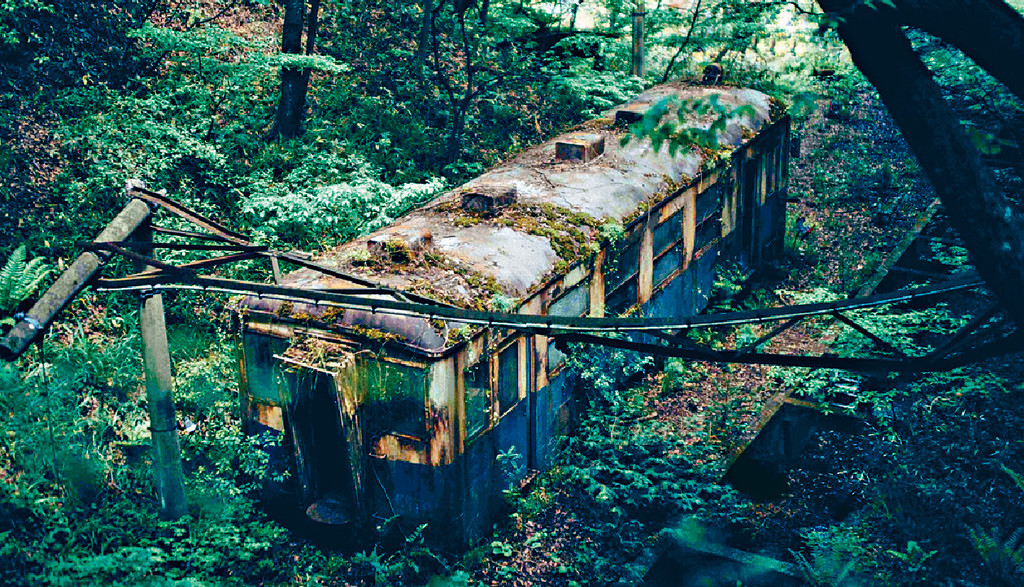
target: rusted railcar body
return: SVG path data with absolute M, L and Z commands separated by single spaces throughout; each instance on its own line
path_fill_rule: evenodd
M 690 99 L 715 93 L 722 104 L 753 107 L 754 114 L 732 121 L 720 139 L 727 146 L 715 164 L 699 149 L 670 156 L 665 148 L 656 153 L 646 140 L 620 145 L 623 130 L 613 124 L 617 113 L 532 149 L 401 218 L 390 226 L 325 254 L 319 262 L 403 292 L 465 307 L 557 316 L 611 315 L 690 316 L 707 305 L 717 263 L 728 258 L 753 266 L 774 257 L 782 248 L 788 163 L 789 119 L 771 120 L 768 96 L 751 90 L 670 85 L 656 87 L 619 109 L 624 118 L 671 94 Z M 243 304 L 243 407 L 250 432 L 276 430 L 285 433 L 280 465 L 291 469 L 292 480 L 272 489 L 290 493 L 314 519 L 347 525 L 357 532 L 372 526 L 373 520 L 397 515 L 424 523 L 452 544 L 465 544 L 489 533 L 504 488 L 533 471 L 551 467 L 559 437 L 567 433 L 574 417 L 573 375 L 564 368 L 564 354 L 545 336 L 422 319 L 249 298 Z M 363 287 L 346 280 L 302 269 L 284 277 L 284 285 L 325 290 Z M 609 222 L 623 226 L 621 239 L 607 239 Z M 367 290 L 368 295 L 395 296 L 387 291 Z

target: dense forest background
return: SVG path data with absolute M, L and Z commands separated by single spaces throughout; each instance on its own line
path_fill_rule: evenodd
M 729 83 L 761 89 L 789 105 L 805 151 L 793 168 L 791 223 L 801 216 L 816 228 L 811 238 L 791 239 L 779 274 L 760 281 L 738 271 L 720 274 L 716 301 L 722 309 L 833 297 L 854 290 L 876 268 L 935 194 L 870 84 L 852 63 L 836 28 L 845 21 L 807 1 L 694 0 L 646 4 L 646 65 L 643 77 L 630 76 L 631 2 L 536 3 L 514 0 L 397 2 L 314 0 L 310 2 L 13 0 L 0 3 L 0 213 L 0 314 L 5 324 L 93 238 L 124 203 L 123 186 L 132 177 L 272 247 L 319 252 L 373 229 L 527 147 L 597 115 L 650 85 L 673 79 L 698 79 L 708 63 L 722 64 Z M 240 429 L 230 301 L 179 293 L 169 300 L 169 331 L 179 412 L 200 427 L 182 438 L 191 515 L 179 522 L 160 522 L 148 462 L 148 424 L 141 385 L 137 301 L 127 296 L 88 292 L 75 300 L 30 355 L 0 367 L 0 584 L 266 584 L 596 585 L 640 583 L 652 562 L 645 559 L 668 531 L 728 535 L 728 541 L 793 563 L 811 584 L 1018 584 L 1024 574 L 1021 390 L 1018 362 L 1005 360 L 924 377 L 874 377 L 862 387 L 875 406 L 897 406 L 856 437 L 822 435 L 785 501 L 755 501 L 719 483 L 712 465 L 748 427 L 751 409 L 741 397 L 754 389 L 792 385 L 818 390 L 831 375 L 655 361 L 617 351 L 579 352 L 572 360 L 593 391 L 591 409 L 556 471 L 507 494 L 509 514 L 491 539 L 464 556 L 431 549 L 422 529 L 384 519 L 375 545 L 322 543 L 269 517 L 258 503 L 266 456 Z M 943 96 L 1010 202 L 1020 204 L 1024 110 L 1019 97 L 949 43 L 920 30 L 906 29 L 913 48 L 934 74 Z M 911 315 L 914 323 L 954 328 L 971 309 L 954 305 Z M 806 339 L 853 345 L 822 322 L 802 333 Z M 951 267 L 970 267 L 967 250 L 950 246 L 934 254 Z M 269 268 L 254 263 L 234 268 L 228 276 L 269 280 Z M 872 326 L 899 338 L 905 323 L 879 319 Z M 718 339 L 757 338 L 759 331 L 711 332 Z M 685 409 L 697 391 L 709 403 Z M 904 337 L 916 349 L 930 342 Z

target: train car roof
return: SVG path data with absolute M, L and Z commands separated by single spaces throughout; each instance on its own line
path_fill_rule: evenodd
M 626 130 L 610 123 L 618 110 L 641 112 L 665 97 L 676 96 L 684 100 L 714 96 L 725 107 L 752 106 L 753 113 L 731 118 L 718 143 L 731 151 L 771 123 L 769 96 L 751 89 L 696 86 L 680 83 L 653 87 L 630 102 L 607 112 L 606 116 L 530 149 L 401 217 L 393 224 L 318 255 L 318 263 L 386 286 L 463 307 L 491 310 L 525 298 L 598 248 L 603 223 L 626 224 L 646 202 L 654 203 L 697 175 L 711 155 L 698 147 L 670 155 L 666 146 L 656 152 L 648 139 L 619 143 Z M 343 327 L 381 331 L 420 351 L 435 353 L 450 345 L 445 327 L 420 319 L 346 310 L 324 319 L 325 308 L 302 304 L 289 305 L 286 313 L 280 301 L 249 298 L 243 304 L 250 309 L 301 316 Z M 282 286 L 326 290 L 358 287 L 351 282 L 309 269 L 301 269 L 283 276 Z M 555 143 L 576 140 L 589 145 L 603 138 L 604 153 L 587 162 L 557 160 Z M 693 128 L 708 128 L 716 116 L 687 117 Z M 470 200 L 482 194 L 485 202 L 499 203 L 497 208 L 481 209 Z

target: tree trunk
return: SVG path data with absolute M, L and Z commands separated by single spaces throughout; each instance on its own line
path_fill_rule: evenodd
M 433 0 L 424 0 L 422 20 L 420 26 L 417 49 L 413 61 L 418 76 L 421 73 L 426 61 L 430 40 L 431 27 L 433 11 Z
M 283 67 L 281 75 L 280 98 L 273 128 L 270 133 L 271 137 L 291 138 L 299 135 L 304 114 L 306 90 L 308 83 L 308 75 L 302 70 L 290 67 Z M 305 6 L 305 0 L 284 0 L 285 13 L 282 34 L 282 52 L 288 54 L 300 54 L 302 50 L 302 37 Z
M 697 0 L 694 10 L 692 18 L 685 37 L 676 51 L 673 55 L 662 77 L 661 83 L 666 83 L 670 76 L 673 68 L 677 60 L 688 45 L 700 14 L 702 0 Z
M 644 30 L 645 4 L 644 0 L 637 0 L 634 6 L 632 16 L 632 48 L 631 75 L 643 78 L 644 60 Z
M 939 88 L 912 48 L 909 41 L 899 27 L 900 14 L 851 8 L 850 0 L 818 0 L 823 9 L 841 14 L 843 19 L 837 30 L 851 52 L 854 62 L 876 88 L 939 195 L 952 223 L 966 243 L 975 266 L 1018 325 L 1024 326 L 1024 306 L 1018 303 L 1024 286 L 1024 216 L 1010 204 L 960 124 L 957 116 L 945 101 Z M 957 34 L 971 36 L 972 32 L 964 31 Z M 978 5 L 989 4 L 983 0 Z
M 977 63 L 1001 81 L 1020 98 L 1024 98 L 1024 16 L 1001 0 L 897 0 L 898 11 L 895 16 L 904 24 L 918 28 L 956 46 Z

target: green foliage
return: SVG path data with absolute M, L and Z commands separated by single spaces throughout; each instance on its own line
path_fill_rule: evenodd
M 705 97 L 682 99 L 675 97 L 670 97 L 662 99 L 645 112 L 641 120 L 631 125 L 628 134 L 622 138 L 623 145 L 635 138 L 649 138 L 655 150 L 660 150 L 662 144 L 667 143 L 670 155 L 675 155 L 681 148 L 685 153 L 695 148 L 709 149 L 713 151 L 719 149 L 728 125 L 735 120 L 752 120 L 755 115 L 754 107 L 747 105 L 733 107 L 723 104 L 716 93 Z M 695 120 L 709 116 L 713 119 L 709 126 L 695 124 Z M 676 120 L 671 119 L 674 112 Z
M 573 61 L 567 69 L 560 65 L 555 71 L 551 71 L 550 81 L 546 90 L 555 99 L 580 116 L 586 118 L 597 117 L 602 112 L 627 101 L 642 89 L 642 84 L 637 78 L 626 76 L 616 71 L 594 71 L 588 64 Z
M 613 406 L 620 406 L 620 392 L 630 379 L 644 372 L 654 364 L 651 356 L 605 346 L 571 344 L 566 363 L 567 367 L 579 376 L 583 382 L 583 387 L 590 396 L 591 401 L 607 403 Z
M 0 271 L 0 314 L 10 315 L 20 303 L 30 297 L 50 274 L 51 269 L 47 267 L 45 261 L 39 256 L 27 262 L 27 249 L 25 245 L 21 245 L 13 251 Z M 9 317 L 4 317 L 0 324 L 13 324 L 13 319 Z
M 376 174 L 368 162 L 357 156 L 328 155 L 312 158 L 295 169 L 275 185 L 265 185 L 261 191 L 246 199 L 243 210 L 252 217 L 264 241 L 275 243 L 282 242 L 300 246 L 326 248 L 345 242 L 359 235 L 390 224 L 401 214 L 437 195 L 445 185 L 443 181 L 434 179 L 422 184 L 406 184 L 396 188 L 375 178 Z M 320 187 L 311 187 L 333 178 L 345 178 L 342 182 Z M 297 191 L 288 192 L 289 186 Z
M 917 541 L 909 540 L 904 551 L 889 550 L 886 552 L 906 565 L 908 571 L 913 574 L 917 573 L 923 568 L 927 561 L 933 557 L 938 551 L 927 551 L 919 545 Z
M 866 553 L 863 539 L 853 528 L 846 526 L 835 526 L 820 530 L 809 530 L 803 534 L 807 549 L 807 554 L 800 552 L 793 552 L 802 576 L 809 584 L 817 586 L 837 586 L 846 584 L 851 574 L 863 566 Z
M 991 580 L 1000 585 L 1017 585 L 1024 574 L 1024 533 L 1024 528 L 1017 528 L 1002 539 L 994 528 L 990 533 L 979 527 L 972 527 L 968 526 L 967 531 L 971 544 L 980 556 L 984 564 L 984 570 Z
M 0 5 L 0 47 L 7 45 L 16 45 L 21 41 L 20 37 L 24 35 L 29 41 L 38 42 L 42 40 L 32 31 L 27 30 L 23 23 L 38 15 L 55 13 L 54 7 L 43 0 L 4 0 Z
M 350 558 L 353 575 L 368 578 L 376 585 L 394 585 L 421 584 L 434 573 L 445 568 L 443 561 L 425 545 L 423 535 L 426 525 L 421 525 L 405 536 L 401 549 L 387 553 L 376 547 L 370 551 L 357 553 Z M 390 519 L 386 524 L 394 523 Z

